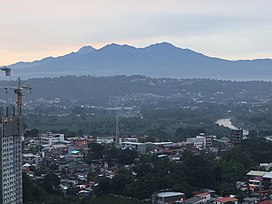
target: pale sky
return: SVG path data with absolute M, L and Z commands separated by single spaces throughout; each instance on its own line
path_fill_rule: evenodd
M 179 47 L 191 49 L 209 56 L 213 56 L 232 60 L 241 59 L 272 58 L 272 0 L 136 0 L 17 0 L 0 0 L 0 65 L 6 65 L 21 61 L 31 61 L 50 56 L 59 56 L 77 50 L 86 45 L 90 45 L 96 48 L 100 48 L 110 43 L 128 44 L 138 47 L 144 47 L 157 42 L 169 42 Z

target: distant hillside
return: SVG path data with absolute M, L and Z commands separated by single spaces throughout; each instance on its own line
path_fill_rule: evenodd
M 191 50 L 179 48 L 166 42 L 162 43 L 154 44 L 144 48 L 137 48 L 127 45 L 110 44 L 100 49 L 95 49 L 89 46 L 82 47 L 79 51 L 55 58 L 49 57 L 33 62 L 21 62 L 11 65 L 13 76 L 21 76 L 22 78 L 47 77 L 70 75 L 114 76 L 119 75 L 144 75 L 152 77 L 199 78 L 225 79 L 238 80 L 272 80 L 272 59 L 245 60 L 233 61 L 209 57 Z
M 32 95 L 25 94 L 24 100 L 35 100 L 42 98 L 52 100 L 59 98 L 64 102 L 71 104 L 74 102 L 81 104 L 102 105 L 114 106 L 115 105 L 141 105 L 152 104 L 156 106 L 170 106 L 171 104 L 184 105 L 192 103 L 210 103 L 217 104 L 250 103 L 264 103 L 271 102 L 272 96 L 272 82 L 266 82 L 257 81 L 247 82 L 242 82 L 202 79 L 181 79 L 159 78 L 152 78 L 138 75 L 130 76 L 121 75 L 113 77 L 98 77 L 84 76 L 78 77 L 74 76 L 36 79 L 32 79 L 21 82 L 24 84 L 30 84 L 32 88 Z M 4 100 L 9 97 L 16 97 L 11 89 L 6 95 L 3 87 L 9 85 L 16 86 L 16 81 L 0 81 L 0 99 Z

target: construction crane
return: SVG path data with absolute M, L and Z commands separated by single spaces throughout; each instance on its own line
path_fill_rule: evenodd
M 31 89 L 32 89 L 29 84 L 27 86 L 23 86 L 21 85 L 21 81 L 19 77 L 18 78 L 18 86 L 15 90 L 14 88 L 14 93 L 17 94 L 17 101 L 18 115 L 21 115 L 22 111 L 22 99 L 23 93 L 22 95 L 22 90 L 26 90 L 29 95 L 31 93 Z
M 10 76 L 11 69 L 5 66 L 4 66 L 0 68 L 2 70 L 0 71 L 5 71 L 5 76 Z
M 10 89 L 15 91 L 14 92 L 17 96 L 17 100 L 16 104 L 17 102 L 18 115 L 20 116 L 22 113 L 22 100 L 23 92 L 25 89 L 28 94 L 32 93 L 31 92 L 31 88 L 32 89 L 28 83 L 26 86 L 22 86 L 21 81 L 21 80 L 18 76 L 18 85 L 16 86 L 1 86 L 0 88 L 1 88 L 6 90 L 6 94 Z

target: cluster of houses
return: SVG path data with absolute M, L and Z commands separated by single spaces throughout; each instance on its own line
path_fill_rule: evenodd
M 89 136 L 65 138 L 64 134 L 58 133 L 46 132 L 34 138 L 25 138 L 22 158 L 23 160 L 23 170 L 28 176 L 37 181 L 42 180 L 47 172 L 43 172 L 44 169 L 49 168 L 54 170 L 55 174 L 59 176 L 61 180 L 60 188 L 65 192 L 68 188 L 72 186 L 76 189 L 79 196 L 84 197 L 89 195 L 93 192 L 93 187 L 97 185 L 93 178 L 99 176 L 104 176 L 112 179 L 118 170 L 118 164 L 113 162 L 109 165 L 107 161 L 103 159 L 94 159 L 90 162 L 86 162 L 86 157 L 89 153 L 89 143 L 110 144 L 115 144 L 114 137 L 104 137 L 98 138 Z M 185 149 L 197 154 L 204 150 L 213 152 L 224 151 L 232 147 L 232 141 L 228 138 L 222 138 L 218 139 L 214 136 L 201 133 L 197 137 L 189 138 L 183 142 L 173 142 L 169 141 L 163 142 L 140 142 L 139 137 L 130 137 L 120 138 L 119 144 L 122 149 L 128 148 L 137 150 L 140 153 L 152 152 L 160 158 L 167 157 L 172 160 L 176 161 L 180 161 L 180 156 Z M 238 200 L 233 197 L 222 197 L 216 196 L 214 191 L 207 189 L 197 193 L 193 198 L 185 199 L 184 193 L 180 192 L 158 192 L 152 196 L 152 201 L 159 204 L 168 203 L 201 204 L 208 203 L 218 204 L 231 203 L 237 204 Z M 247 182 L 236 182 L 240 190 L 249 189 L 255 192 L 264 193 L 272 186 L 272 172 L 264 171 L 251 171 L 246 174 L 250 177 Z M 245 204 L 259 203 L 261 201 L 260 197 L 255 197 L 244 201 Z M 271 168 L 270 164 L 264 164 L 267 169 Z
M 260 192 L 249 197 L 245 197 L 244 199 L 240 200 L 233 195 L 223 197 L 215 194 L 215 191 L 210 189 L 202 189 L 201 191 L 197 192 L 194 193 L 194 196 L 187 199 L 185 199 L 185 194 L 181 192 L 158 192 L 153 194 L 152 197 L 152 204 L 239 204 L 237 203 L 246 204 L 272 204 L 272 200 L 271 199 L 268 195 L 270 195 L 271 191 L 260 191 Z
M 152 195 L 152 203 L 155 204 L 206 204 L 227 204 L 225 203 L 232 204 L 236 204 L 238 203 L 238 199 L 233 196 L 223 197 L 216 195 L 214 190 L 208 189 L 203 189 L 202 191 L 198 192 L 195 193 L 193 197 L 186 199 L 185 198 L 185 194 L 181 192 L 159 192 Z M 244 203 L 247 204 L 254 204 L 252 203 Z
M 115 175 L 118 169 L 118 165 L 113 163 L 109 164 L 103 159 L 92 160 L 92 162 L 86 162 L 86 156 L 89 152 L 89 143 L 95 143 L 114 144 L 114 137 L 104 137 L 98 138 L 89 136 L 65 138 L 64 134 L 58 133 L 46 132 L 34 138 L 24 138 L 23 152 L 22 156 L 23 162 L 23 171 L 30 177 L 35 180 L 42 180 L 47 172 L 43 172 L 44 169 L 52 169 L 61 179 L 61 186 L 62 190 L 66 190 L 71 185 L 79 190 L 79 195 L 89 195 L 92 191 L 92 186 L 97 185 L 91 180 L 91 175 L 100 176 L 104 176 L 111 178 Z M 120 139 L 121 149 L 132 148 L 136 150 L 140 153 L 152 152 L 158 156 L 159 158 L 168 157 L 172 160 L 178 161 L 182 152 L 186 149 L 190 149 L 196 153 L 204 149 L 211 151 L 218 151 L 219 148 L 224 149 L 229 148 L 230 144 L 228 140 L 220 140 L 213 136 L 208 136 L 204 134 L 200 134 L 194 138 L 188 138 L 187 141 L 175 143 L 170 141 L 164 142 L 139 142 L 138 137 L 128 137 Z
M 61 184 L 60 186 L 63 191 L 67 190 L 69 186 L 73 186 L 74 188 L 78 189 L 79 196 L 85 196 L 91 194 L 91 186 L 95 184 L 88 179 L 88 174 L 91 171 L 99 171 L 99 173 L 103 173 L 102 170 L 103 164 L 97 163 L 97 165 L 93 164 L 89 164 L 85 162 L 85 157 L 88 152 L 88 144 L 94 140 L 90 137 L 65 139 L 64 134 L 48 132 L 47 133 L 41 134 L 36 138 L 24 138 L 24 145 L 22 157 L 23 163 L 23 170 L 28 176 L 37 181 L 42 180 L 47 172 L 43 172 L 44 169 L 49 168 L 53 170 L 59 176 L 61 180 Z

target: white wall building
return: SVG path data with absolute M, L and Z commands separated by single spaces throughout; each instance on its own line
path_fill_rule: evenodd
M 206 138 L 203 136 L 197 136 L 194 138 L 187 138 L 186 142 L 193 143 L 194 147 L 199 148 L 197 149 L 202 148 L 206 148 Z
M 64 134 L 56 133 L 48 132 L 40 135 L 41 140 L 41 144 L 44 145 L 48 145 L 52 146 L 50 145 L 55 144 L 59 142 L 63 142 L 65 141 Z

